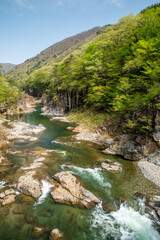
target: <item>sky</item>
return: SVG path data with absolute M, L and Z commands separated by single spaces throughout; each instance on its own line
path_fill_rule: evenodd
M 11 63 L 18 64 L 23 62 L 27 59 L 32 57 L 39 53 L 46 48 L 57 42 L 81 32 L 88 30 L 96 26 L 102 26 L 115 23 L 121 18 L 131 13 L 135 15 L 148 6 L 160 2 L 159 0 L 0 0 L 0 28 L 1 32 L 0 43 L 0 63 Z

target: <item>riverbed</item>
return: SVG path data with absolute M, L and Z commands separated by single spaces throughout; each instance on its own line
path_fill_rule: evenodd
M 12 165 L 11 167 L 4 166 L 0 171 L 0 188 L 1 192 L 10 186 L 15 186 L 16 182 L 16 176 L 20 168 L 26 168 L 32 164 L 37 159 L 43 157 L 43 165 L 38 171 L 39 177 L 42 183 L 42 196 L 38 199 L 34 199 L 17 192 L 16 201 L 12 204 L 4 207 L 0 206 L 0 212 L 1 216 L 0 225 L 0 239 L 3 240 L 13 239 L 18 240 L 30 240 L 34 239 L 45 240 L 49 239 L 49 233 L 54 228 L 60 229 L 64 234 L 66 240 L 155 240 L 160 239 L 160 227 L 159 222 L 151 219 L 147 213 L 144 213 L 144 202 L 138 198 L 136 194 L 138 192 L 144 195 L 160 195 L 160 191 L 158 187 L 143 176 L 136 162 L 128 161 L 116 156 L 112 156 L 103 154 L 100 147 L 90 142 L 80 141 L 76 140 L 72 131 L 66 128 L 76 126 L 72 123 L 62 122 L 56 119 L 52 120 L 49 116 L 45 116 L 41 114 L 41 106 L 37 104 L 36 111 L 31 113 L 12 116 L 9 119 L 28 123 L 37 126 L 41 123 L 46 129 L 39 134 L 36 141 L 27 141 L 19 143 L 14 142 L 2 151 L 4 156 L 11 161 Z M 86 209 L 55 203 L 50 194 L 51 185 L 48 180 L 53 178 L 53 175 L 62 171 L 70 172 L 82 181 L 84 187 L 100 199 L 102 202 L 91 209 Z M 99 167 L 101 163 L 108 160 L 115 161 L 121 164 L 122 168 L 120 172 L 114 172 L 102 171 Z M 43 228 L 43 233 L 37 237 L 34 235 L 33 228 L 37 226 Z M 15 209 L 18 205 L 23 210 L 16 213 Z

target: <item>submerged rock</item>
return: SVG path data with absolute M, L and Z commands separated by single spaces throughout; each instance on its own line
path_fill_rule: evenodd
M 0 156 L 0 166 L 10 166 L 11 164 L 11 162 L 6 158 L 2 156 Z
M 109 161 L 107 163 L 105 162 L 101 163 L 101 168 L 108 171 L 120 171 L 121 167 L 121 164 L 117 162 L 113 162 Z
M 62 240 L 63 238 L 63 233 L 58 229 L 53 229 L 50 234 L 49 239 L 50 240 Z
M 37 223 L 38 219 L 37 217 L 31 216 L 26 216 L 26 218 L 25 218 L 28 224 L 29 223 L 33 223 L 31 224 L 36 223 Z
M 15 195 L 9 195 L 5 197 L 2 201 L 2 206 L 8 205 L 15 202 Z
M 42 183 L 38 180 L 33 178 L 33 172 L 30 172 L 25 175 L 20 177 L 18 180 L 17 188 L 20 192 L 33 197 L 35 198 L 39 198 L 40 197 L 42 193 L 41 191 Z
M 31 232 L 31 236 L 34 238 L 39 238 L 44 232 L 44 228 L 41 227 L 37 227 L 37 226 L 33 228 Z
M 15 206 L 12 212 L 15 214 L 23 214 L 24 210 L 22 205 L 21 204 L 17 204 L 16 207 Z
M 69 205 L 75 205 L 87 208 L 93 207 L 95 204 L 100 203 L 100 200 L 90 192 L 81 186 L 81 184 L 76 177 L 75 178 L 72 174 L 65 172 L 61 172 L 54 175 L 54 178 L 58 183 L 53 189 L 51 193 L 51 194 L 53 198 L 56 202 L 63 203 Z

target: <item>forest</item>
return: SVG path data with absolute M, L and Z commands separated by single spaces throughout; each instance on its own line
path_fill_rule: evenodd
M 8 72 L 4 77 L 0 76 L 0 108 L 3 113 L 3 107 L 17 101 L 20 96 L 20 91 L 25 91 L 37 97 L 46 97 L 48 102 L 53 101 L 64 108 L 66 112 L 83 112 L 92 111 L 97 115 L 103 113 L 105 116 L 105 121 L 112 124 L 108 126 L 112 129 L 116 125 L 118 126 L 116 131 L 122 133 L 128 132 L 135 133 L 148 134 L 152 132 L 154 127 L 153 125 L 156 112 L 160 107 L 159 95 L 160 93 L 160 3 L 143 10 L 135 16 L 131 14 L 120 19 L 118 23 L 107 26 L 105 30 L 101 30 L 97 32 L 97 36 L 68 54 L 54 58 L 50 62 L 28 74 L 24 78 L 17 79 L 12 72 Z

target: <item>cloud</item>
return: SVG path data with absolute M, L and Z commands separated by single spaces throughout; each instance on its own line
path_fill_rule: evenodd
M 68 4 L 77 4 L 78 6 L 78 3 L 80 7 L 89 6 L 93 6 L 98 5 L 99 7 L 101 6 L 108 5 L 112 5 L 118 7 L 120 7 L 122 4 L 123 0 L 100 0 L 102 1 L 98 0 L 86 0 L 88 1 L 84 0 L 51 0 L 54 2 L 59 6 L 62 6 Z
M 18 5 L 24 8 L 26 8 L 33 9 L 34 7 L 34 6 L 31 0 L 11 0 L 13 1 Z

